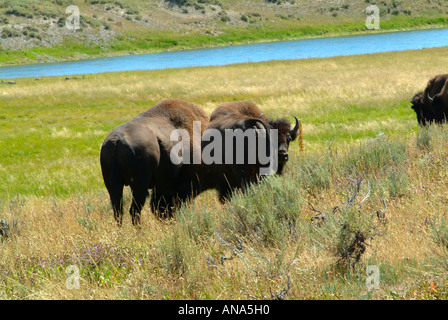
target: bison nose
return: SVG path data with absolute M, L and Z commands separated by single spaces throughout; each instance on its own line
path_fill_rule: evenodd
M 287 161 L 288 159 L 288 152 L 284 150 L 279 150 L 278 155 L 280 160 Z

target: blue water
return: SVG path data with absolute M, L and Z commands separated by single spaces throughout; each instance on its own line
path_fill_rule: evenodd
M 214 66 L 238 63 L 257 62 L 275 60 L 317 58 L 385 52 L 448 46 L 448 29 L 441 29 L 423 30 L 354 36 L 286 41 L 230 46 L 196 50 L 188 50 L 158 53 L 115 57 L 67 62 L 38 64 L 4 67 L 0 68 L 0 79 L 7 79 L 25 77 L 33 77 L 75 75 L 120 71 L 147 70 L 204 66 Z

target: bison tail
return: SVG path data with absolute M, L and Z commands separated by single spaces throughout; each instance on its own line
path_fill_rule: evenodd
M 100 160 L 101 168 L 104 182 L 109 194 L 112 206 L 114 213 L 115 220 L 121 225 L 123 213 L 123 190 L 124 184 L 122 180 L 119 165 L 116 158 L 116 141 L 108 141 L 103 144 L 101 151 Z

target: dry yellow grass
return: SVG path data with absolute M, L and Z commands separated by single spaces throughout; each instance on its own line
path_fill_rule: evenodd
M 26 157 L 5 153 L 0 161 L 0 173 L 9 182 L 0 200 L 0 219 L 17 222 L 10 239 L 0 246 L 0 297 L 10 299 L 272 299 L 290 284 L 285 298 L 294 299 L 316 298 L 407 298 L 420 283 L 443 282 L 446 276 L 443 267 L 446 252 L 434 241 L 430 223 L 437 215 L 446 213 L 448 183 L 445 159 L 448 154 L 443 145 L 447 140 L 437 140 L 437 132 L 433 133 L 434 148 L 429 152 L 419 149 L 416 142 L 417 122 L 408 102 L 414 93 L 422 89 L 431 75 L 443 72 L 448 62 L 448 48 L 325 59 L 273 62 L 217 67 L 91 75 L 68 81 L 61 78 L 50 78 L 39 81 L 19 79 L 16 86 L 0 86 L 0 110 L 7 116 L 0 129 L 11 152 L 18 152 L 31 141 L 38 154 Z M 213 191 L 203 194 L 184 210 L 182 221 L 158 221 L 145 206 L 141 230 L 133 228 L 127 214 L 122 229 L 118 229 L 112 217 L 108 197 L 101 180 L 98 157 L 100 143 L 114 126 L 128 120 L 163 99 L 175 97 L 198 103 L 209 113 L 222 101 L 250 99 L 257 103 L 269 117 L 300 117 L 304 125 L 306 152 L 299 154 L 297 145 L 292 145 L 292 157 L 284 181 L 285 185 L 303 178 L 297 171 L 303 167 L 303 160 L 319 162 L 327 152 L 332 140 L 340 158 L 351 148 L 383 131 L 390 140 L 406 139 L 406 193 L 393 197 L 386 192 L 388 224 L 385 233 L 372 239 L 356 270 L 344 273 L 335 268 L 334 248 L 338 235 L 318 232 L 336 230 L 326 227 L 319 229 L 308 222 L 315 213 L 309 209 L 311 204 L 327 213 L 344 202 L 345 194 L 336 182 L 347 178 L 333 173 L 331 186 L 314 191 L 298 189 L 298 197 L 304 197 L 297 216 L 297 235 L 269 246 L 252 236 L 243 239 L 243 250 L 237 250 L 237 243 L 228 239 L 244 238 L 234 230 L 222 233 L 222 227 L 231 216 L 229 206 L 220 206 Z M 366 287 L 365 267 L 370 264 L 379 264 L 381 272 L 380 289 L 369 292 Z M 81 274 L 80 289 L 68 290 L 66 268 L 72 264 L 79 266 Z M 368 213 L 383 208 L 379 198 L 372 195 L 364 205 Z M 230 257 L 234 251 L 237 256 L 220 264 L 221 256 Z M 45 186 L 50 182 L 54 184 L 54 193 Z M 74 184 L 81 186 L 77 192 L 69 187 Z M 34 187 L 26 190 L 27 183 Z

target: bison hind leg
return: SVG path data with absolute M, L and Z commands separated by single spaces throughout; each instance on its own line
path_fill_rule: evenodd
M 144 187 L 145 188 L 132 188 L 131 186 L 132 194 L 132 203 L 129 211 L 131 216 L 133 226 L 138 226 L 140 223 L 141 212 L 144 205 L 146 201 L 146 197 L 148 196 L 148 188 Z
M 123 200 L 124 199 L 120 198 L 118 203 L 114 201 L 112 205 L 113 205 L 114 217 L 120 227 L 122 225 L 123 213 Z

